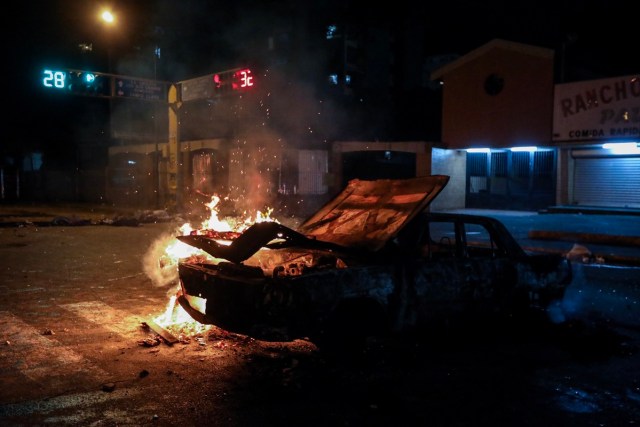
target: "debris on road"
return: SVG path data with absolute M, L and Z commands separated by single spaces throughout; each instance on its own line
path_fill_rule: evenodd
M 116 386 L 116 384 L 112 382 L 108 383 L 106 383 L 102 385 L 102 391 L 108 392 L 112 392 L 115 390 Z
M 174 344 L 180 340 L 177 338 L 167 330 L 153 321 L 154 320 L 149 320 L 142 323 L 143 328 L 147 329 L 147 328 L 152 330 L 162 337 L 163 340 L 170 346 Z
M 160 345 L 162 341 L 161 337 L 157 336 L 152 336 L 138 341 L 138 345 L 145 347 L 154 347 Z

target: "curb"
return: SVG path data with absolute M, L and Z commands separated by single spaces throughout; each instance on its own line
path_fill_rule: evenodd
M 553 231 L 532 230 L 528 232 L 529 239 L 545 240 L 564 241 L 582 243 L 588 243 L 600 245 L 640 247 L 640 236 L 625 236 L 601 234 L 569 232 L 561 231 L 563 232 Z

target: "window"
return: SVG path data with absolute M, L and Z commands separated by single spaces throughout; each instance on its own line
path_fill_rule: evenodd
M 298 192 L 301 194 L 324 194 L 329 190 L 325 180 L 328 170 L 328 152 L 323 150 L 300 150 L 298 160 L 299 169 Z
M 428 237 L 424 251 L 424 252 L 429 254 L 430 257 L 438 258 L 443 257 L 450 257 L 456 255 L 456 238 L 455 223 L 451 221 L 433 221 L 429 223 L 428 232 Z
M 484 89 L 487 94 L 493 96 L 497 95 L 503 90 L 504 86 L 504 79 L 500 76 L 494 73 L 489 75 L 485 80 L 484 85 Z
M 505 251 L 498 247 L 496 242 L 493 238 L 491 233 L 484 224 L 474 223 L 464 223 L 465 252 L 466 256 L 474 258 L 481 257 L 494 257 L 498 255 L 506 255 Z

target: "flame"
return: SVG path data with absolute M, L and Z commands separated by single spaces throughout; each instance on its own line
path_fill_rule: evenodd
M 154 321 L 162 326 L 167 326 L 173 324 L 186 322 L 190 319 L 188 314 L 181 308 L 181 306 L 176 306 L 177 295 L 171 296 L 164 313 L 154 319 Z
M 232 218 L 221 220 L 218 215 L 218 211 L 217 207 L 221 200 L 219 196 L 214 195 L 209 203 L 204 204 L 210 211 L 210 217 L 203 221 L 199 227 L 195 228 L 188 222 L 179 227 L 178 231 L 179 235 L 202 234 L 207 230 L 211 230 L 219 232 L 241 232 L 245 230 L 255 223 L 271 221 L 278 222 L 276 219 L 272 218 L 273 208 L 267 208 L 265 212 L 257 211 L 254 217 L 248 216 L 242 221 L 238 221 Z M 187 259 L 193 257 L 215 261 L 212 257 L 205 252 L 184 243 L 173 237 L 165 244 L 163 253 L 160 256 L 160 268 L 175 268 L 177 271 L 177 265 L 181 259 Z M 231 242 L 228 241 L 223 243 L 229 244 Z
M 156 259 L 155 264 L 152 268 L 147 268 L 145 262 L 145 269 L 154 282 L 162 285 L 178 281 L 178 264 L 181 260 L 190 259 L 197 261 L 217 261 L 213 257 L 201 250 L 193 247 L 182 242 L 172 235 L 156 243 L 157 249 L 150 250 L 146 258 Z M 279 222 L 271 217 L 274 208 L 267 208 L 265 212 L 258 211 L 255 216 L 245 215 L 245 219 L 238 221 L 232 218 L 221 220 L 218 216 L 218 205 L 221 201 L 220 197 L 214 195 L 209 203 L 204 204 L 210 211 L 210 216 L 195 229 L 191 224 L 185 223 L 176 230 L 179 235 L 202 234 L 207 230 L 212 230 L 218 232 L 242 232 L 255 223 L 271 221 Z M 188 314 L 176 301 L 181 291 L 179 286 L 172 291 L 164 312 L 153 319 L 156 323 L 175 334 L 180 336 L 201 334 L 207 331 L 212 326 L 200 324 L 192 319 Z
M 231 226 L 227 221 L 221 221 L 218 217 L 217 205 L 218 205 L 221 199 L 218 196 L 214 195 L 209 203 L 205 204 L 211 212 L 210 217 L 202 223 L 200 229 L 205 229 L 219 231 L 221 232 L 234 231 Z
M 170 297 L 164 312 L 160 315 L 154 318 L 154 322 L 176 335 L 180 341 L 188 341 L 188 337 L 201 335 L 207 332 L 213 326 L 201 324 L 193 320 L 185 310 L 180 305 L 176 303 L 179 291 Z

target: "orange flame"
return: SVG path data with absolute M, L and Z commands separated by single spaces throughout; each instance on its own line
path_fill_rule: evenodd
M 211 230 L 219 232 L 242 232 L 255 223 L 271 221 L 279 222 L 271 216 L 273 209 L 268 207 L 265 213 L 258 211 L 254 217 L 248 215 L 244 221 L 222 220 L 218 217 L 218 211 L 217 207 L 221 199 L 214 195 L 209 203 L 205 204 L 210 209 L 210 216 L 198 228 L 194 228 L 188 223 L 183 224 L 178 230 L 181 235 L 187 235 L 200 232 L 200 230 Z M 200 324 L 194 321 L 179 304 L 176 304 L 177 295 L 179 291 L 179 287 L 171 297 L 164 312 L 153 319 L 159 325 L 175 333 L 182 335 L 186 333 L 195 334 L 206 332 L 210 326 Z M 203 260 L 216 261 L 210 255 L 205 252 L 184 243 L 173 237 L 167 243 L 157 265 L 161 270 L 170 271 L 177 275 L 177 267 L 180 260 L 195 257 Z

